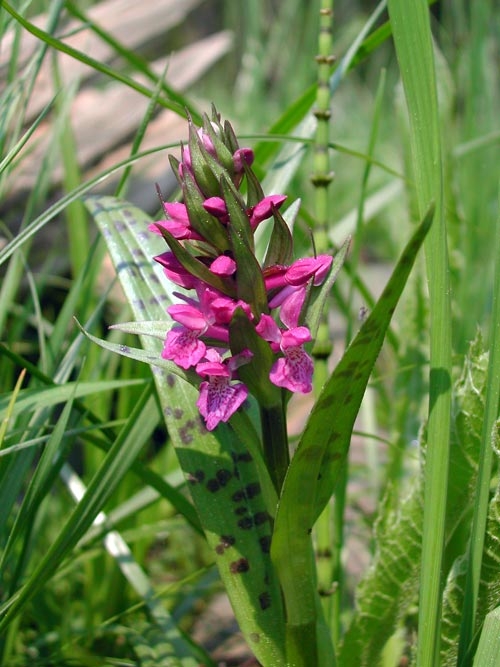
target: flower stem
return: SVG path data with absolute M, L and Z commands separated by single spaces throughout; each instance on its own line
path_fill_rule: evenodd
M 328 190 L 334 176 L 330 169 L 329 141 L 330 137 L 330 73 L 334 59 L 332 55 L 333 0 L 321 0 L 317 61 L 318 67 L 318 84 L 315 113 L 318 122 L 316 131 L 314 159 L 314 173 L 311 180 L 315 188 L 315 201 L 316 223 L 314 229 L 315 246 L 319 253 L 327 252 L 330 245 L 328 237 L 328 229 L 330 213 Z M 335 505 L 342 511 L 333 512 L 331 504 L 327 506 L 317 521 L 316 530 L 316 548 L 318 587 L 322 594 L 323 609 L 333 628 L 333 639 L 338 640 L 340 621 L 340 612 L 339 601 L 341 597 L 340 582 L 341 567 L 340 561 L 343 538 L 343 516 L 344 500 L 342 492 Z M 312 352 L 315 362 L 314 390 L 317 397 L 328 376 L 327 360 L 332 351 L 332 347 L 327 319 L 324 313 Z M 337 590 L 332 596 L 331 591 L 333 582 L 337 585 Z
M 278 493 L 280 493 L 290 460 L 284 407 L 282 403 L 267 407 L 261 407 L 261 418 L 264 452 L 265 458 L 269 472 Z

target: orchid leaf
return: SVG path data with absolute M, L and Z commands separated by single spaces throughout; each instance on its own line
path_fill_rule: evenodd
M 209 268 L 194 256 L 171 234 L 164 227 L 159 227 L 161 234 L 167 243 L 171 251 L 186 270 L 194 276 L 230 297 L 234 296 L 234 289 L 230 282 L 211 272 Z
M 264 268 L 276 264 L 286 265 L 291 263 L 293 258 L 293 239 L 289 228 L 285 220 L 277 209 L 274 212 L 274 223 L 264 263 Z
M 154 378 L 166 424 L 208 541 L 243 634 L 259 661 L 268 665 L 284 663 L 284 615 L 279 584 L 270 560 L 271 518 L 266 505 L 270 493 L 264 493 L 254 457 L 243 439 L 244 429 L 233 429 L 230 423 L 221 425 L 213 432 L 207 431 L 196 408 L 197 388 L 177 375 L 162 368 L 154 368 Z M 165 309 L 172 301 L 172 286 L 159 266 L 151 260 L 158 252 L 158 235 L 146 233 L 150 219 L 143 211 L 129 204 L 111 197 L 96 197 L 88 200 L 87 205 L 103 235 L 125 292 L 137 320 L 165 320 Z M 152 335 L 141 335 L 141 343 L 146 353 L 161 356 L 162 343 Z
M 244 163 L 244 167 L 245 171 L 247 186 L 247 207 L 253 207 L 260 201 L 264 198 L 264 193 L 260 182 L 254 172 L 248 164 Z
M 220 221 L 206 210 L 203 205 L 204 200 L 196 184 L 189 173 L 185 173 L 183 177 L 183 193 L 190 224 L 199 234 L 221 252 L 226 251 L 229 247 L 229 241 L 227 233 L 224 227 Z
M 317 616 L 317 593 L 315 588 L 314 564 L 310 535 L 312 527 L 332 494 L 340 471 L 346 460 L 352 430 L 370 374 L 382 345 L 386 331 L 415 259 L 432 222 L 433 210 L 430 210 L 406 247 L 381 297 L 324 387 L 311 413 L 285 479 L 276 518 L 272 544 L 272 558 L 281 580 L 289 626 L 294 626 L 296 634 L 305 636 L 316 628 Z
M 153 367 L 158 368 L 178 376 L 186 381 L 192 381 L 195 376 L 183 370 L 171 361 L 164 358 L 152 351 L 133 347 L 99 338 L 82 329 L 85 336 L 92 342 L 109 351 L 131 359 L 145 363 Z M 121 330 L 139 335 L 149 335 L 144 333 L 140 328 L 128 327 Z

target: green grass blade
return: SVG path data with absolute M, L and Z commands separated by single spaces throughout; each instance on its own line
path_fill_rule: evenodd
M 9 14 L 15 18 L 26 30 L 51 47 L 76 59 L 86 64 L 96 70 L 123 84 L 148 98 L 154 96 L 154 91 L 112 68 L 104 63 L 100 62 L 57 39 L 37 27 L 25 19 L 10 5 L 5 0 L 1 0 L 1 4 Z M 158 98 L 158 103 L 162 106 L 171 110 L 184 117 L 186 113 L 186 107 L 195 122 L 201 125 L 202 123 L 201 117 L 195 108 L 183 97 L 176 95 L 176 99 L 168 99 L 162 96 Z M 180 97 L 181 102 L 177 101 Z
M 14 416 L 27 413 L 26 412 L 44 407 L 51 407 L 61 403 L 67 402 L 74 391 L 77 398 L 102 392 L 109 392 L 119 388 L 124 385 L 133 386 L 146 384 L 144 379 L 136 379 L 126 380 L 120 379 L 118 380 L 73 383 L 69 382 L 63 385 L 59 385 L 48 388 L 25 389 L 20 392 L 12 413 Z M 9 404 L 9 396 L 0 396 L 0 420 L 6 416 Z
M 316 615 L 315 577 L 311 551 L 310 530 L 331 496 L 348 450 L 353 426 L 371 372 L 383 342 L 386 331 L 419 249 L 431 225 L 433 211 L 431 210 L 417 230 L 405 249 L 383 294 L 322 390 L 313 408 L 286 477 L 277 514 L 272 545 L 272 557 L 280 576 L 286 604 L 288 623 L 299 628 L 314 628 Z
M 0 160 L 0 174 L 6 170 L 12 163 L 29 141 L 42 121 L 45 119 L 52 107 L 56 98 L 54 97 L 43 109 L 27 130 L 9 150 L 7 154 Z
M 500 607 L 499 607 L 487 615 L 481 635 L 477 652 L 474 660 L 473 667 L 500 667 Z
M 497 221 L 496 237 L 494 246 L 496 249 L 495 274 L 491 325 L 489 371 L 489 375 L 484 416 L 478 479 L 468 556 L 468 566 L 461 628 L 459 644 L 459 658 L 458 663 L 460 667 L 470 664 L 464 657 L 468 654 L 476 623 L 476 617 L 478 593 L 480 584 L 484 542 L 489 502 L 490 483 L 493 459 L 493 452 L 490 441 L 490 436 L 494 423 L 498 416 L 498 410 L 500 394 L 500 216 Z
M 403 0 L 389 0 L 388 5 L 393 34 L 410 120 L 410 137 L 418 207 L 421 214 L 434 200 L 436 208 L 435 222 L 425 245 L 426 261 L 429 288 L 431 325 L 430 340 L 429 446 L 426 464 L 422 571 L 425 575 L 421 581 L 417 659 L 417 666 L 439 665 L 439 644 L 441 611 L 442 575 L 449 458 L 449 435 L 451 411 L 451 315 L 446 232 L 443 205 L 443 183 L 439 118 L 433 48 L 427 3 L 423 0 L 408 3 Z
M 119 532 L 107 529 L 109 516 L 100 511 L 93 523 L 93 527 L 103 526 L 105 532 L 103 539 L 106 550 L 114 558 L 124 577 L 142 600 L 153 622 L 152 626 L 161 637 L 162 656 L 160 664 L 171 665 L 173 660 L 181 667 L 196 667 L 200 664 L 193 655 L 190 644 L 183 636 L 171 615 L 156 594 L 151 581 L 135 559 L 132 551 Z M 63 470 L 62 475 L 70 493 L 78 503 L 82 502 L 87 491 L 79 477 L 66 465 Z M 151 403 L 144 411 L 141 417 L 143 423 L 154 418 L 155 405 Z M 79 540 L 80 549 L 85 540 Z
M 71 551 L 90 526 L 132 464 L 150 433 L 152 426 L 140 418 L 149 402 L 154 403 L 151 393 L 151 386 L 147 386 L 129 419 L 97 472 L 92 479 L 84 499 L 77 505 L 53 544 L 31 574 L 24 586 L 0 606 L 0 630 L 5 628 L 44 584 L 55 572 L 63 560 Z
M 31 534 L 37 512 L 56 477 L 63 463 L 63 453 L 69 442 L 64 442 L 64 436 L 72 410 L 76 384 L 72 393 L 69 397 L 53 431 L 42 453 L 14 521 L 0 559 L 0 572 L 4 569 L 5 563 L 9 561 L 12 549 L 18 539 L 23 535 L 23 541 L 20 554 L 16 554 L 17 563 L 15 567 L 15 572 L 10 583 L 10 589 L 17 587 L 17 583 L 22 574 L 22 570 L 26 560 L 26 551 L 29 546 Z
M 24 368 L 19 375 L 18 379 L 14 388 L 13 389 L 3 416 L 0 420 L 0 450 L 2 449 L 9 422 L 13 417 L 14 406 L 19 394 L 26 372 Z

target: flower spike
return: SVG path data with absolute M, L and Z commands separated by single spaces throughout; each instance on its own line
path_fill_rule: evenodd
M 175 293 L 179 301 L 167 309 L 174 324 L 166 336 L 162 356 L 184 369 L 193 369 L 200 379 L 197 406 L 209 431 L 229 420 L 245 403 L 250 393 L 263 408 L 282 404 L 283 391 L 306 393 L 312 389 L 313 361 L 304 348 L 313 340 L 307 324 L 308 293 L 326 280 L 332 265 L 332 256 L 324 255 L 293 260 L 293 239 L 287 224 L 279 212 L 286 199 L 284 194 L 265 195 L 259 181 L 251 168 L 255 156 L 250 148 L 240 148 L 232 127 L 227 121 L 223 124 L 214 108 L 211 119 L 204 115 L 203 127 L 197 129 L 189 118 L 189 141 L 181 150 L 181 161 L 171 158 L 171 164 L 182 190 L 183 202 L 162 202 L 165 218 L 150 225 L 150 231 L 162 235 L 169 249 L 155 258 L 162 266 L 168 278 L 187 292 Z M 273 227 L 265 260 L 261 264 L 255 254 L 254 233 L 259 226 L 271 220 Z M 246 198 L 242 197 L 241 186 L 246 179 Z

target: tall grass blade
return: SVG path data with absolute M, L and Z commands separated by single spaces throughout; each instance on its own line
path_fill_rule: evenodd
M 443 187 L 440 130 L 432 38 L 427 3 L 423 0 L 408 3 L 403 0 L 388 0 L 388 6 L 394 40 L 408 109 L 417 201 L 420 215 L 434 200 L 436 208 L 435 222 L 426 242 L 425 249 L 430 301 L 431 332 L 430 337 L 430 383 L 428 439 L 429 443 L 426 464 L 423 547 L 421 590 L 419 609 L 419 624 L 417 658 L 417 666 L 439 665 L 439 648 L 444 540 L 449 458 L 449 435 L 451 404 L 451 318 L 446 231 L 443 206 Z

